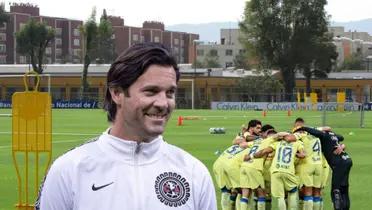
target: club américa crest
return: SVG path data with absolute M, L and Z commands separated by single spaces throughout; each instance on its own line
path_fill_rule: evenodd
M 190 196 L 190 186 L 186 179 L 180 175 L 176 173 L 172 172 L 165 172 L 157 176 L 157 177 L 155 181 L 155 191 L 159 200 L 166 205 L 172 207 L 178 207 L 184 205 L 188 200 Z

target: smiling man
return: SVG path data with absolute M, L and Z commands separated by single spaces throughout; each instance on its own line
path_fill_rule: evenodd
M 202 163 L 181 149 L 166 143 L 161 136 L 175 106 L 175 94 L 180 74 L 175 60 L 162 45 L 151 43 L 133 45 L 126 51 L 112 64 L 107 76 L 107 89 L 104 105 L 111 127 L 100 136 L 93 140 L 68 152 L 60 157 L 54 162 L 47 175 L 39 194 L 35 209 L 48 210 L 76 210 L 80 209 L 99 210 L 118 210 L 175 209 L 187 209 L 191 210 L 204 209 L 213 210 L 217 209 L 215 191 L 211 178 L 207 169 Z

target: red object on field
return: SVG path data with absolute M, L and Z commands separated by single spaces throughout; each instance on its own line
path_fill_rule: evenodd
M 289 108 L 287 114 L 289 116 L 291 116 L 291 110 Z
M 178 121 L 177 125 L 179 126 L 183 125 L 183 118 L 184 117 L 180 116 L 178 117 Z
M 264 118 L 265 116 L 266 118 L 266 110 L 263 110 L 263 114 L 262 112 Z

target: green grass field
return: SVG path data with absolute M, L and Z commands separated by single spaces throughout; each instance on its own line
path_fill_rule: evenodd
M 262 116 L 261 112 L 255 111 L 246 112 L 236 111 L 188 110 L 177 110 L 174 114 L 168 125 L 165 135 L 165 139 L 169 142 L 178 146 L 189 152 L 204 162 L 211 172 L 212 165 L 217 157 L 214 153 L 218 150 L 221 151 L 230 145 L 232 138 L 239 132 L 241 124 L 246 124 L 248 120 L 255 118 L 260 119 L 264 124 L 269 123 L 275 126 L 278 130 L 287 131 L 291 129 L 292 123 L 296 117 L 303 117 L 308 125 L 312 125 L 316 126 L 321 124 L 321 112 L 301 111 L 293 112 L 291 116 L 287 116 L 287 112 L 269 112 L 266 117 Z M 352 206 L 351 209 L 360 210 L 370 209 L 369 205 L 370 199 L 369 191 L 372 187 L 370 175 L 372 170 L 371 160 L 372 156 L 372 112 L 366 112 L 365 119 L 366 128 L 357 128 L 358 118 L 352 114 L 344 113 L 331 113 L 330 118 L 334 119 L 330 125 L 336 132 L 346 136 L 347 151 L 351 154 L 354 164 L 352 170 L 350 179 L 351 185 L 350 190 Z M 53 110 L 53 159 L 73 147 L 91 138 L 100 134 L 108 126 L 104 112 L 100 110 L 79 110 Z M 16 174 L 11 155 L 11 117 L 0 117 L 0 210 L 7 210 L 14 209 L 14 204 L 17 203 L 17 185 Z M 200 116 L 199 120 L 185 120 L 183 126 L 176 126 L 178 115 L 185 116 Z M 209 134 L 209 127 L 225 127 L 228 133 L 215 135 Z M 325 191 L 325 210 L 332 209 L 329 194 L 329 187 Z M 12 110 L 0 109 L 0 114 L 9 113 Z M 219 193 L 217 189 L 217 195 L 219 199 Z

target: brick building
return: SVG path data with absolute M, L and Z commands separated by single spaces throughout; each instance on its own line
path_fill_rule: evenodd
M 0 63 L 5 64 L 19 64 L 28 63 L 26 56 L 21 55 L 16 52 L 16 40 L 15 33 L 21 30 L 22 27 L 31 19 L 46 23 L 47 27 L 53 28 L 56 32 L 55 39 L 51 41 L 46 49 L 46 54 L 45 56 L 47 63 L 62 63 L 66 62 L 75 63 L 81 63 L 82 59 L 81 53 L 82 51 L 82 38 L 79 27 L 84 23 L 79 20 L 73 20 L 64 18 L 43 16 L 41 15 L 38 7 L 32 4 L 16 3 L 12 3 L 10 6 L 10 10 L 8 14 L 10 18 L 3 28 L 0 28 Z
M 11 3 L 9 13 L 10 19 L 0 31 L 0 64 L 23 64 L 28 63 L 28 58 L 17 53 L 16 50 L 16 39 L 14 34 L 17 32 L 31 19 L 46 23 L 48 27 L 55 29 L 55 39 L 51 41 L 46 50 L 46 63 L 82 63 L 83 36 L 80 33 L 80 28 L 84 23 L 80 20 L 75 20 L 57 17 L 40 16 L 40 11 L 38 6 L 26 3 Z M 151 21 L 145 21 L 142 27 L 134 27 L 124 25 L 124 18 L 113 16 L 108 16 L 111 22 L 114 30 L 115 49 L 117 56 L 130 46 L 136 43 L 147 42 L 157 42 L 162 43 L 170 49 L 179 63 L 190 63 L 193 61 L 195 49 L 193 41 L 199 39 L 199 35 L 182 32 L 169 31 L 165 30 L 163 23 Z
M 112 24 L 114 30 L 115 48 L 116 53 L 119 54 L 130 46 L 136 43 L 149 42 L 157 42 L 163 44 L 170 49 L 176 58 L 178 63 L 192 63 L 194 56 L 195 47 L 194 46 L 194 40 L 199 40 L 199 35 L 182 32 L 168 31 L 164 29 L 164 24 L 160 22 L 150 21 L 145 21 L 141 27 L 136 27 L 128 26 L 124 25 L 124 21 L 121 17 L 113 16 L 109 16 L 109 19 Z

